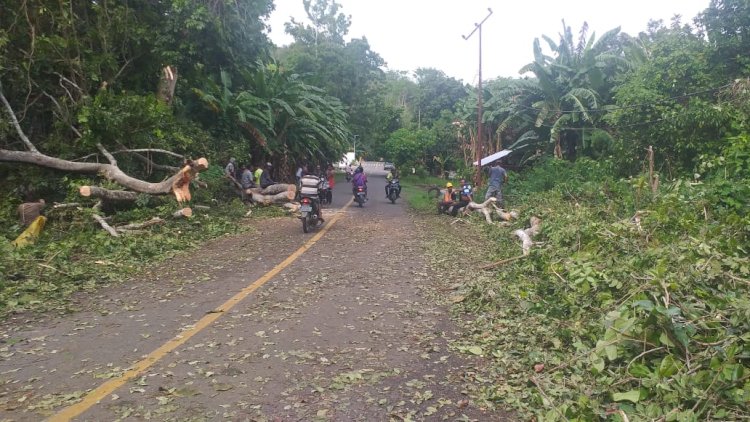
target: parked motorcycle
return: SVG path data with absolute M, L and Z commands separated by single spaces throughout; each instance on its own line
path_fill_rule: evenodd
M 363 207 L 364 203 L 367 199 L 365 188 L 362 186 L 357 186 L 354 191 L 354 198 L 357 203 L 358 203 L 359 207 Z
M 306 233 L 322 224 L 321 215 L 321 206 L 319 194 L 319 187 L 321 183 L 319 178 L 312 176 L 305 176 L 301 178 L 300 201 L 300 215 L 299 217 L 302 221 L 303 232 Z
M 395 205 L 396 200 L 400 195 L 400 189 L 401 191 L 400 183 L 398 178 L 393 178 L 390 182 L 387 187 L 387 196 L 390 201 Z

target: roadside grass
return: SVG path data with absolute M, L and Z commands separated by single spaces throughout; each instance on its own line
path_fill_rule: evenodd
M 436 207 L 437 199 L 428 196 L 428 189 L 434 186 L 442 188 L 447 181 L 436 177 L 423 177 L 409 176 L 400 178 L 402 186 L 402 196 L 412 209 L 421 212 L 436 212 Z
M 171 217 L 175 204 L 157 206 L 153 208 L 137 208 L 112 214 L 111 224 L 139 222 L 157 216 L 166 220 L 166 224 L 151 227 L 136 233 L 113 237 L 106 233 L 91 217 L 88 209 L 49 212 L 46 226 L 35 243 L 20 249 L 13 248 L 10 242 L 22 231 L 10 210 L 14 207 L 4 207 L 0 219 L 0 225 L 4 228 L 0 245 L 0 319 L 11 313 L 27 311 L 38 312 L 58 311 L 63 313 L 70 311 L 67 299 L 72 293 L 89 290 L 124 281 L 146 266 L 157 264 L 183 251 L 196 248 L 208 240 L 225 235 L 230 235 L 251 231 L 245 216 L 247 209 L 238 199 L 228 203 L 215 203 L 209 210 L 197 210 L 193 217 L 188 219 L 175 219 Z M 250 218 L 259 219 L 284 215 L 278 207 L 255 207 Z
M 748 255 L 750 220 L 741 208 L 729 209 L 718 201 L 705 200 L 720 195 L 712 184 L 692 184 L 679 181 L 664 185 L 654 198 L 639 179 L 613 180 L 604 164 L 581 160 L 573 164 L 560 161 L 548 162 L 513 180 L 516 195 L 508 206 L 521 212 L 521 218 L 508 227 L 486 224 L 480 216 L 473 216 L 458 224 L 445 224 L 444 216 L 422 217 L 423 235 L 436 272 L 451 282 L 449 299 L 466 336 L 452 345 L 456 350 L 485 358 L 489 368 L 476 385 L 486 403 L 514 408 L 523 419 L 550 420 L 736 420 L 750 417 L 750 271 Z M 532 215 L 542 218 L 542 231 L 529 255 L 487 271 L 477 269 L 483 264 L 522 254 L 519 242 L 511 232 L 527 225 Z

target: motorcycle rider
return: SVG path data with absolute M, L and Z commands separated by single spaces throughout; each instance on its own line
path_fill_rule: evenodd
M 365 193 L 365 200 L 367 200 L 367 178 L 365 174 L 362 166 L 360 164 L 356 169 L 352 178 L 352 184 L 353 188 L 352 191 L 353 195 L 356 195 L 358 187 L 362 186 Z
M 392 182 L 394 179 L 398 180 L 399 178 L 399 174 L 396 168 L 394 166 L 388 173 L 386 176 L 387 183 L 385 187 L 386 199 L 388 199 L 388 195 L 389 187 Z M 399 183 L 397 190 L 397 198 L 400 197 L 401 187 Z
M 313 212 L 317 214 L 321 224 L 325 221 L 322 215 L 322 208 L 320 205 L 320 200 L 319 195 L 303 195 L 301 196 L 308 196 L 310 199 L 311 205 L 313 208 Z M 320 182 L 319 176 L 312 173 L 304 173 L 300 180 L 300 184 L 304 184 L 303 179 L 309 179 L 312 181 L 307 183 L 309 185 L 313 185 L 317 187 Z

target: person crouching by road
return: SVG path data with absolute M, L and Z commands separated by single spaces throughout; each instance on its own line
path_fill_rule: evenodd
M 458 211 L 462 208 L 466 207 L 473 199 L 473 190 L 471 186 L 467 183 L 465 179 L 461 179 L 461 188 L 457 195 L 459 201 L 455 201 L 451 215 L 453 216 L 457 216 Z
M 446 188 L 443 194 L 443 198 L 439 204 L 439 211 L 442 213 L 447 213 L 451 207 L 455 204 L 456 197 L 456 193 L 453 189 L 453 185 L 450 181 L 446 184 Z

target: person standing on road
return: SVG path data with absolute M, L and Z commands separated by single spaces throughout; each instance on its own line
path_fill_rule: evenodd
M 508 181 L 508 176 L 506 171 L 500 164 L 500 160 L 496 160 L 491 166 L 489 172 L 489 184 L 488 189 L 485 195 L 485 201 L 491 197 L 495 197 L 497 200 L 496 202 L 499 207 L 503 207 L 504 203 L 502 191 L 502 186 Z

